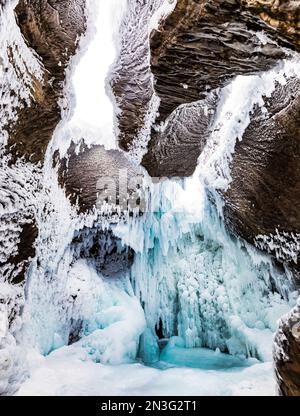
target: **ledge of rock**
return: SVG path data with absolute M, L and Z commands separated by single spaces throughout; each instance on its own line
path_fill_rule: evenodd
M 64 187 L 66 194 L 74 205 L 77 204 L 80 212 L 87 212 L 96 207 L 99 202 L 99 196 L 105 186 L 112 184 L 116 191 L 115 195 L 115 199 L 118 204 L 119 200 L 120 185 L 122 194 L 126 198 L 128 192 L 134 192 L 142 177 L 140 169 L 132 164 L 127 158 L 122 150 L 105 150 L 104 146 L 96 145 L 89 148 L 83 143 L 77 151 L 78 146 L 72 143 L 65 158 L 59 160 L 58 155 L 55 161 L 59 163 L 58 171 L 60 184 Z

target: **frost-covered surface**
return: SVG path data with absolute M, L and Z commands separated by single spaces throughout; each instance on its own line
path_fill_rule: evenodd
M 231 181 L 230 168 L 230 164 L 237 140 L 242 140 L 244 133 L 250 122 L 251 114 L 257 105 L 262 108 L 263 113 L 267 111 L 264 106 L 264 98 L 270 97 L 276 86 L 276 82 L 285 85 L 289 77 L 296 77 L 300 78 L 300 61 L 298 56 L 290 59 L 281 61 L 275 68 L 269 71 L 258 75 L 248 76 L 238 76 L 226 87 L 221 90 L 217 112 L 212 129 L 212 133 L 204 149 L 199 158 L 199 162 L 198 170 L 200 174 L 205 180 L 206 185 L 210 188 L 214 189 L 226 190 Z
M 82 259 L 70 265 L 71 252 L 69 251 L 58 267 L 56 275 L 52 275 L 52 282 L 43 282 L 36 273 L 35 280 L 30 287 L 31 293 L 28 294 L 28 305 L 24 313 L 24 329 L 22 337 L 22 344 L 31 347 L 35 347 L 43 354 L 47 354 L 53 350 L 68 344 L 71 336 L 83 338 L 77 342 L 77 346 L 85 350 L 95 362 L 114 364 L 133 361 L 137 353 L 139 338 L 145 328 L 145 322 L 144 313 L 138 300 L 134 295 L 127 275 L 119 279 L 106 279 L 97 273 L 94 265 Z M 48 293 L 44 294 L 45 287 L 47 287 Z M 38 293 L 36 285 L 41 288 Z
M 1 15 L 0 38 L 0 94 L 1 98 L 0 107 L 0 146 L 7 143 L 7 134 L 4 128 L 8 123 L 16 120 L 17 116 L 17 110 L 25 106 L 30 106 L 33 84 L 33 79 L 42 82 L 43 78 L 43 73 L 41 65 L 33 51 L 27 47 L 15 19 L 14 9 L 18 1 L 14 0 L 7 2 Z
M 14 165 L 9 164 L 9 157 L 4 155 L 3 148 L 6 144 L 8 136 L 5 128 L 10 123 L 16 121 L 18 110 L 32 103 L 33 80 L 37 82 L 43 82 L 43 73 L 40 63 L 35 55 L 27 46 L 16 23 L 13 10 L 17 1 L 7 1 L 1 13 L 0 40 L 0 94 L 1 98 L 0 107 L 0 242 L 0 372 L 0 395 L 4 393 L 13 393 L 19 386 L 25 370 L 24 358 L 21 348 L 17 346 L 14 336 L 20 329 L 22 323 L 19 315 L 24 302 L 24 289 L 22 284 L 12 285 L 11 280 L 15 278 L 22 268 L 22 264 L 16 265 L 11 264 L 11 259 L 18 253 L 18 246 L 23 225 L 32 220 L 35 214 L 35 208 L 39 202 L 39 191 L 40 169 L 32 164 L 19 161 Z
M 5 394 L 13 394 L 18 388 L 24 380 L 27 373 L 27 367 L 24 361 L 24 352 L 21 347 L 17 345 L 16 341 L 9 328 L 9 312 L 17 310 L 20 306 L 20 298 L 22 301 L 23 295 L 22 290 L 13 288 L 8 284 L 4 283 L 0 283 L 0 395 Z M 15 324 L 15 330 L 18 329 Z M 16 299 L 18 295 L 19 299 Z
M 275 253 L 277 259 L 288 262 L 288 261 L 292 261 L 297 264 L 300 250 L 300 233 L 291 233 L 280 231 L 276 229 L 276 231 L 274 234 L 264 235 L 257 235 L 255 240 L 255 244 L 259 249 L 264 250 L 270 253 Z
M 284 273 L 278 271 L 267 256 L 263 256 L 241 242 L 230 237 L 226 231 L 216 212 L 207 201 L 204 189 L 196 176 L 181 182 L 167 181 L 159 185 L 153 185 L 149 210 L 143 222 L 135 220 L 127 225 L 118 225 L 114 231 L 128 245 L 132 246 L 137 253 L 131 272 L 136 295 L 139 296 L 144 306 L 148 327 L 155 339 L 155 327 L 162 326 L 164 337 L 169 337 L 177 334 L 183 338 L 186 347 L 203 347 L 217 348 L 241 356 L 253 356 L 263 360 L 270 360 L 273 334 L 277 327 L 277 320 L 292 307 L 295 301 L 295 294 Z M 278 293 L 272 290 L 277 286 Z
M 31 367 L 31 376 L 23 385 L 17 394 L 22 396 L 41 395 L 51 395 L 55 396 L 66 395 L 82 396 L 87 395 L 101 396 L 106 395 L 123 395 L 127 396 L 152 395 L 163 396 L 174 395 L 209 395 L 213 396 L 217 395 L 232 396 L 244 395 L 255 396 L 273 396 L 275 392 L 275 383 L 271 363 L 257 363 L 245 368 L 232 368 L 220 370 L 209 370 L 186 368 L 170 368 L 163 370 L 147 367 L 138 363 L 109 366 L 95 363 L 87 357 L 85 351 L 74 346 L 61 348 L 46 357 L 33 354 L 30 359 Z M 215 359 L 210 356 L 207 360 L 213 361 Z
M 24 350 L 16 344 L 15 337 L 20 330 L 22 323 L 20 314 L 25 302 L 24 287 L 24 282 L 13 284 L 14 279 L 18 280 L 19 275 L 22 271 L 24 266 L 23 262 L 14 261 L 14 256 L 18 255 L 21 231 L 24 225 L 34 221 L 38 206 L 43 204 L 43 192 L 41 192 L 41 172 L 39 168 L 31 164 L 20 161 L 14 165 L 10 165 L 8 156 L 0 155 L 0 242 L 0 291 L 1 321 L 4 326 L 0 332 L 0 394 L 14 392 L 18 387 L 22 379 L 22 375 L 26 368 L 24 361 Z
M 293 354 L 293 349 L 286 348 L 287 346 L 291 347 L 290 341 L 288 339 L 286 334 L 292 331 L 294 342 L 298 342 L 295 340 L 299 340 L 299 327 L 300 323 L 299 319 L 300 315 L 300 298 L 299 296 L 296 306 L 287 314 L 283 316 L 280 321 L 280 326 L 278 331 L 277 331 L 273 346 L 273 353 L 275 362 L 278 363 L 293 361 L 294 357 L 289 355 L 292 349 Z

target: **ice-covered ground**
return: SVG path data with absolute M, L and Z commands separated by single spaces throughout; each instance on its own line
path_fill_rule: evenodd
M 55 351 L 48 356 L 32 355 L 31 360 L 31 376 L 23 385 L 17 394 L 21 396 L 50 395 L 56 396 L 69 395 L 79 396 L 90 395 L 96 396 L 113 395 L 137 396 L 142 395 L 155 395 L 159 396 L 174 395 L 193 395 L 200 396 L 211 395 L 236 396 L 240 395 L 265 396 L 275 395 L 275 382 L 271 363 L 261 363 L 257 361 L 252 365 L 241 367 L 233 367 L 215 370 L 176 367 L 163 369 L 147 367 L 139 363 L 126 364 L 115 366 L 110 366 L 96 363 L 89 359 L 83 350 L 74 346 L 68 346 Z M 206 364 L 211 365 L 218 360 L 218 354 L 205 349 L 206 355 Z M 222 358 L 224 367 L 227 359 Z M 230 364 L 232 358 L 228 356 Z

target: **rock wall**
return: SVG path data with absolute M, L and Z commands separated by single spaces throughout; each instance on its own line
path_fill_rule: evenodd
M 237 75 L 248 75 L 270 69 L 291 50 L 298 49 L 299 38 L 296 26 L 299 21 L 298 10 L 292 1 L 289 7 L 282 5 L 271 7 L 269 2 L 259 2 L 261 7 L 254 7 L 253 2 L 227 1 L 218 0 L 214 1 L 178 0 L 174 12 L 161 22 L 157 30 L 152 31 L 150 39 L 151 57 L 151 70 L 154 76 L 155 93 L 160 99 L 158 110 L 159 115 L 156 121 L 158 124 L 167 120 L 167 126 L 163 126 L 159 129 L 153 129 L 147 152 L 143 159 L 143 164 L 151 175 L 157 172 L 155 176 L 189 176 L 195 168 L 206 138 L 210 133 L 210 126 L 212 105 L 209 93 L 227 84 Z M 201 114 L 202 105 L 208 105 L 210 114 L 201 118 L 201 126 L 197 120 L 197 113 Z M 281 19 L 288 18 L 283 26 L 268 17 L 275 14 Z M 191 103 L 193 108 L 198 104 L 198 110 L 186 117 L 191 105 L 184 110 L 181 107 Z M 188 164 L 183 162 L 184 156 L 179 163 L 177 155 L 192 155 Z M 201 137 L 197 141 L 195 133 L 200 126 Z M 295 16 L 290 10 L 297 10 Z M 176 152 L 173 145 L 176 141 Z
M 286 85 L 278 85 L 271 97 L 265 99 L 265 107 L 268 113 L 263 113 L 261 109 L 257 109 L 252 116 L 251 121 L 243 136 L 242 140 L 237 142 L 231 165 L 231 172 L 232 180 L 229 188 L 224 195 L 226 203 L 225 208 L 225 218 L 230 229 L 251 243 L 256 243 L 259 248 L 272 252 L 279 260 L 290 263 L 293 267 L 299 267 L 299 248 L 294 249 L 293 244 L 299 245 L 300 219 L 300 129 L 299 121 L 300 115 L 300 79 L 290 79 Z
M 61 118 L 61 103 L 64 93 L 65 72 L 71 58 L 76 52 L 81 34 L 85 32 L 85 0 L 36 0 L 30 1 L 20 0 L 15 10 L 18 24 L 27 44 L 37 55 L 37 59 L 41 62 L 43 70 L 43 82 L 33 81 L 31 103 L 19 112 L 17 122 L 10 128 L 9 143 L 14 154 L 18 156 L 25 156 L 34 162 L 42 161 L 49 142 L 54 130 Z
M 136 186 L 141 183 L 142 175 L 141 169 L 130 162 L 122 151 L 118 150 L 105 150 L 104 146 L 98 145 L 88 147 L 82 142 L 79 148 L 72 143 L 66 155 L 61 161 L 57 154 L 56 161 L 58 168 L 59 182 L 65 190 L 68 197 L 74 205 L 78 204 L 79 212 L 85 213 L 93 210 L 96 206 L 100 206 L 102 202 L 107 199 L 108 204 L 119 204 L 120 193 L 127 199 L 127 193 L 132 193 L 136 190 Z M 101 199 L 101 193 L 105 191 L 104 187 L 109 187 L 107 197 Z M 114 194 L 111 184 L 115 190 Z
M 254 15 L 242 13 L 237 1 L 213 1 L 179 0 L 173 13 L 166 18 L 157 30 L 152 32 L 150 41 L 151 51 L 151 69 L 155 79 L 155 91 L 161 100 L 158 121 L 165 120 L 179 105 L 205 98 L 208 92 L 224 85 L 238 74 L 246 75 L 271 68 L 279 59 L 283 58 L 285 54 L 280 48 L 268 40 L 264 45 L 254 33 L 265 27 Z
M 62 103 L 65 91 L 66 70 L 71 58 L 75 54 L 81 34 L 85 31 L 85 0 L 58 1 L 48 0 L 25 1 L 9 0 L 1 3 L 0 9 L 0 155 L 0 316 L 0 395 L 13 393 L 26 374 L 22 351 L 18 346 L 14 336 L 20 329 L 22 323 L 20 316 L 24 303 L 25 296 L 24 291 L 27 271 L 36 253 L 35 243 L 39 233 L 36 219 L 37 211 L 43 207 L 44 197 L 42 166 L 46 150 L 56 126 L 61 119 Z
M 298 305 L 293 309 L 290 314 L 281 320 L 279 329 L 276 335 L 274 343 L 274 351 L 275 369 L 278 382 L 278 391 L 280 395 L 287 396 L 300 396 L 300 362 L 299 358 L 300 354 L 300 306 L 298 301 Z

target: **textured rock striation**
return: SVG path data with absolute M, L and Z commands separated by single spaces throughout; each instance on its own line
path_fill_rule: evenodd
M 272 68 L 278 61 L 286 56 L 288 49 L 297 49 L 299 40 L 296 29 L 292 34 L 287 29 L 288 21 L 291 28 L 296 28 L 299 16 L 292 14 L 291 9 L 296 9 L 293 1 L 289 8 L 282 5 L 269 7 L 271 2 L 255 2 L 262 5 L 254 7 L 253 2 L 229 1 L 211 1 L 179 0 L 173 12 L 162 22 L 157 30 L 152 31 L 150 39 L 151 57 L 151 68 L 154 78 L 155 93 L 160 99 L 157 123 L 168 121 L 167 126 L 152 130 L 151 139 L 148 146 L 148 152 L 143 159 L 143 164 L 152 176 L 157 170 L 159 176 L 189 176 L 195 168 L 197 159 L 200 154 L 207 136 L 211 133 L 211 100 L 209 93 L 227 84 L 238 75 L 249 75 Z M 201 127 L 197 121 L 197 110 L 190 117 L 186 116 L 190 106 L 184 111 L 181 107 L 192 103 L 193 109 L 198 105 L 199 115 L 204 104 L 210 108 L 209 114 L 201 117 Z M 285 29 L 271 19 L 273 24 L 266 23 L 267 17 L 276 14 L 283 19 L 287 16 L 294 16 L 290 20 L 286 19 Z M 181 160 L 191 154 L 191 159 L 189 165 Z M 196 127 L 200 127 L 199 140 L 195 136 Z M 175 154 L 182 154 L 180 163 Z M 170 114 L 172 127 L 168 126 Z M 176 152 L 171 144 L 176 142 Z
M 12 147 L 13 153 L 19 156 L 24 156 L 35 162 L 42 160 L 54 130 L 61 118 L 61 110 L 60 101 L 64 95 L 64 83 L 66 75 L 65 71 L 68 66 L 70 59 L 76 52 L 81 34 L 85 32 L 85 0 L 65 0 L 61 1 L 51 0 L 36 0 L 32 1 L 20 0 L 15 10 L 18 24 L 28 46 L 37 53 L 37 58 L 42 65 L 43 75 L 42 81 L 33 79 L 31 95 L 31 103 L 19 112 L 17 122 L 9 129 L 10 133 L 8 144 Z M 15 60 L 14 54 L 11 59 Z
M 151 68 L 155 81 L 155 90 L 161 101 L 159 109 L 159 121 L 164 121 L 179 105 L 204 99 L 208 92 L 224 85 L 237 75 L 247 75 L 270 68 L 281 58 L 285 56 L 284 52 L 270 41 L 262 44 L 259 38 L 254 33 L 266 27 L 261 21 L 251 14 L 243 14 L 237 1 L 211 1 L 179 0 L 174 11 L 163 21 L 158 30 L 152 32 L 150 41 L 151 49 Z
M 231 164 L 231 172 L 232 180 L 228 190 L 224 193 L 225 202 L 225 217 L 230 229 L 251 243 L 255 242 L 259 248 L 270 251 L 281 261 L 288 262 L 295 267 L 299 267 L 300 199 L 300 127 L 299 123 L 300 115 L 300 80 L 295 78 L 289 80 L 286 85 L 278 85 L 270 98 L 265 98 L 265 106 L 267 113 L 257 108 L 251 118 L 251 122 L 244 133 L 242 141 L 237 141 Z
M 99 145 L 95 145 L 89 148 L 83 142 L 76 152 L 76 146 L 72 143 L 67 155 L 61 160 L 57 159 L 59 166 L 58 171 L 59 177 L 59 181 L 65 190 L 66 194 L 74 205 L 78 204 L 79 212 L 87 212 L 92 211 L 97 205 L 101 210 L 101 204 L 107 200 L 110 205 L 117 204 L 121 206 L 120 195 L 127 199 L 127 193 L 133 193 L 142 180 L 142 174 L 140 169 L 127 159 L 123 151 L 117 150 L 105 150 L 104 146 Z M 103 198 L 100 197 L 104 191 L 109 187 L 107 197 L 103 193 Z
M 148 145 L 148 150 L 142 159 L 142 163 L 146 168 L 151 177 L 184 177 L 192 175 L 197 165 L 197 161 L 212 131 L 212 125 L 214 118 L 216 108 L 217 98 L 216 94 L 211 94 L 208 98 L 200 101 L 180 106 L 170 115 L 166 124 L 160 128 L 152 129 L 151 138 Z
M 122 149 L 129 151 L 136 146 L 140 147 L 143 141 L 144 131 L 144 126 L 152 121 L 151 116 L 152 108 L 155 104 L 153 101 L 153 84 L 152 75 L 150 69 L 150 58 L 149 29 L 151 26 L 151 19 L 153 15 L 159 8 L 162 4 L 164 0 L 133 0 L 128 2 L 127 10 L 122 22 L 120 29 L 120 48 L 119 55 L 112 69 L 110 84 L 115 98 L 116 104 L 119 110 L 117 117 L 119 136 L 119 144 Z

